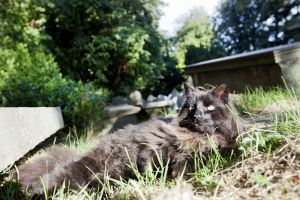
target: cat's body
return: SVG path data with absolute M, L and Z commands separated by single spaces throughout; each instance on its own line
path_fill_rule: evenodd
M 186 177 L 189 172 L 193 172 L 193 154 L 197 153 L 205 158 L 210 152 L 210 146 L 208 140 L 209 136 L 219 149 L 224 149 L 232 148 L 238 133 L 235 116 L 228 109 L 234 109 L 232 106 L 228 107 L 228 91 L 226 85 L 223 84 L 207 92 L 201 91 L 185 84 L 186 101 L 179 115 L 170 121 L 156 120 L 151 120 L 138 125 L 130 125 L 112 134 L 103 137 L 95 148 L 84 156 L 78 157 L 67 150 L 60 150 L 63 153 L 59 156 L 59 149 L 49 153 L 48 157 L 38 158 L 30 163 L 20 166 L 19 170 L 21 186 L 30 188 L 35 193 L 43 193 L 45 187 L 50 191 L 66 182 L 72 187 L 84 186 L 89 183 L 89 187 L 98 187 L 103 180 L 106 173 L 114 179 L 124 178 L 123 179 L 136 178 L 131 167 L 130 168 L 129 162 L 135 163 L 139 171 L 143 173 L 148 164 L 158 165 L 158 159 L 169 165 L 169 173 L 172 178 L 182 175 Z

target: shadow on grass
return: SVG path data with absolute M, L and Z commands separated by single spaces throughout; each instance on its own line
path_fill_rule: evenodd
M 29 195 L 21 189 L 18 183 L 15 179 L 10 179 L 12 180 L 5 180 L 0 186 L 0 199 L 3 200 L 39 200 L 44 199 L 41 195 L 31 196 Z
M 0 199 L 3 200 L 15 200 L 28 199 L 22 192 L 20 188 L 18 183 L 14 180 L 8 180 L 10 181 L 5 181 L 0 187 Z

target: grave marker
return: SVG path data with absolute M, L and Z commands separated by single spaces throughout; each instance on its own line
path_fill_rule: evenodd
M 40 143 L 49 137 L 60 129 L 64 127 L 63 117 L 62 116 L 61 109 L 57 107 L 3 107 L 0 110 L 0 171 L 4 170 L 8 166 L 18 160 Z

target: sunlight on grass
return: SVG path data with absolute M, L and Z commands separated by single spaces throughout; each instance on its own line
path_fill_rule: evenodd
M 222 156 L 217 148 L 211 139 L 209 139 L 209 145 L 211 149 L 211 153 L 206 162 L 206 157 L 201 154 L 194 154 L 195 169 L 195 173 L 192 174 L 193 179 L 192 180 L 193 183 L 199 187 L 201 187 L 205 188 L 210 191 L 212 191 L 218 186 L 219 180 L 217 180 L 211 176 L 211 175 L 219 170 L 223 169 L 225 166 L 229 161 L 230 160 L 227 160 Z
M 139 199 L 146 200 L 151 194 L 156 193 L 162 190 L 172 186 L 176 185 L 174 180 L 168 179 L 169 161 L 165 166 L 159 152 L 155 151 L 157 163 L 158 164 L 153 166 L 149 164 L 146 168 L 144 173 L 139 172 L 137 165 L 130 157 L 126 149 L 127 157 L 129 158 L 129 162 L 128 166 L 132 169 L 137 180 L 131 180 L 127 181 L 121 180 L 112 180 L 117 187 L 117 194 L 113 194 L 114 198 L 122 199 L 121 196 L 131 196 L 130 199 Z
M 78 134 L 76 128 L 72 128 L 69 132 L 69 133 L 66 139 L 67 143 L 66 146 L 67 146 L 74 150 L 80 155 L 82 155 L 86 153 L 92 149 L 96 144 L 98 141 L 100 137 L 99 135 L 95 133 L 94 129 L 91 126 L 90 128 L 86 128 L 83 133 Z
M 259 111 L 265 108 L 270 105 L 275 104 L 277 104 L 283 101 L 293 100 L 297 100 L 297 97 L 293 91 L 293 90 L 286 89 L 279 87 L 271 88 L 267 90 L 265 90 L 261 88 L 252 89 L 248 87 L 247 86 L 245 94 L 242 95 L 240 100 L 237 104 L 238 111 L 239 110 L 243 112 L 250 112 L 250 113 L 254 112 L 254 113 Z

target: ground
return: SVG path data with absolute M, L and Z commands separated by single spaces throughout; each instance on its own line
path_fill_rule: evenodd
M 195 158 L 197 165 L 197 170 L 190 181 L 185 182 L 181 180 L 170 180 L 166 177 L 164 172 L 167 170 L 167 166 L 161 166 L 159 175 L 154 169 L 149 169 L 144 177 L 138 174 L 138 180 L 126 182 L 120 181 L 115 181 L 115 186 L 110 185 L 105 181 L 103 189 L 97 193 L 89 192 L 85 187 L 78 191 L 70 191 L 64 192 L 60 189 L 51 199 L 99 199 L 103 198 L 114 199 L 128 199 L 177 200 L 182 199 L 186 200 L 199 199 L 300 199 L 300 108 L 298 98 L 294 93 L 289 90 L 279 88 L 275 88 L 268 91 L 260 89 L 250 90 L 244 95 L 237 95 L 234 99 L 241 114 L 241 118 L 246 124 L 246 131 L 242 132 L 238 139 L 238 148 L 229 155 L 221 156 L 218 151 L 214 151 L 206 166 Z M 20 192 L 15 181 L 7 175 L 0 188 L 0 199 L 18 199 Z M 87 137 L 71 138 L 68 145 L 72 148 L 76 149 L 79 153 L 83 153 L 93 146 L 90 131 Z

